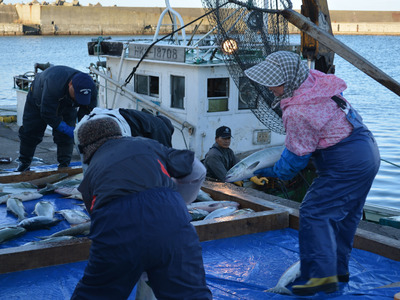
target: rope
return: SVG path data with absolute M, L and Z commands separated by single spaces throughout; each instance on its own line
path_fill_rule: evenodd
M 399 168 L 400 168 L 400 165 L 398 165 L 396 164 L 381 158 L 381 161 L 383 161 Z

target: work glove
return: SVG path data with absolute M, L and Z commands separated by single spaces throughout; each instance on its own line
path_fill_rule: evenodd
M 249 179 L 249 180 L 256 184 L 257 185 L 262 186 L 266 184 L 267 182 L 268 184 L 268 179 L 266 177 L 262 177 L 254 176 Z
M 56 129 L 56 130 L 61 132 L 67 135 L 72 138 L 74 137 L 74 127 L 70 126 L 63 121 L 61 121 L 61 122 L 57 128 Z
M 243 187 L 243 181 L 237 181 L 232 183 L 240 187 Z

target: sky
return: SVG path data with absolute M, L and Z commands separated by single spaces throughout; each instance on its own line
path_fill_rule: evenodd
M 400 11 L 400 0 L 328 0 L 328 6 L 330 10 L 356 10 L 379 11 Z M 111 6 L 115 5 L 119 6 L 138 7 L 165 7 L 165 0 L 145 0 L 147 1 L 140 0 L 78 0 L 81 5 L 95 4 L 99 3 L 104 6 Z M 172 8 L 177 7 L 202 7 L 201 0 L 169 0 L 170 5 Z M 32 0 L 3 0 L 3 3 L 7 4 L 28 3 Z M 295 9 L 299 9 L 302 2 L 301 0 L 292 0 L 293 8 Z M 54 0 L 47 0 L 47 2 L 54 2 Z M 65 0 L 68 2 L 72 2 L 72 0 Z M 37 1 L 41 2 L 44 0 L 39 0 Z

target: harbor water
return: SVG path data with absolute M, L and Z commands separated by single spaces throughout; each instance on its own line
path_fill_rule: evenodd
M 340 57 L 335 55 L 336 75 L 345 80 L 348 86 L 344 95 L 363 117 L 366 124 L 375 135 L 380 149 L 382 161 L 380 169 L 367 199 L 368 203 L 382 206 L 386 208 L 394 208 L 400 211 L 400 191 L 399 187 L 400 171 L 400 97 L 395 94 L 374 80 Z M 87 72 L 90 64 L 97 62 L 97 57 L 88 56 L 87 43 L 97 36 L 0 36 L 0 43 L 0 97 L 0 106 L 9 105 L 16 105 L 16 96 L 13 86 L 13 76 L 33 72 L 35 63 L 45 63 L 49 62 L 56 65 L 66 65 Z M 400 83 L 400 36 L 363 36 L 337 35 L 338 39 Z M 300 39 L 299 35 L 290 36 L 292 43 L 299 43 Z M 113 38 L 124 40 L 134 37 L 119 36 Z

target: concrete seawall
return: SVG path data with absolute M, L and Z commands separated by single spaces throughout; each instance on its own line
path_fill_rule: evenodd
M 139 35 L 154 34 L 159 17 L 164 8 L 124 7 L 78 6 L 25 5 L 21 4 L 14 5 L 0 5 L 0 35 L 23 35 L 30 34 L 53 35 Z M 400 12 L 394 11 L 379 12 L 353 11 L 331 11 L 332 28 L 334 34 L 388 35 L 400 35 Z M 175 8 L 181 15 L 185 24 L 204 14 L 203 8 Z M 200 25 L 196 33 L 206 33 L 212 28 L 207 18 L 203 18 L 203 22 L 199 21 L 187 27 L 186 32 L 191 33 L 196 25 Z M 171 26 L 161 26 L 160 34 L 170 32 Z M 297 28 L 290 24 L 289 29 L 290 33 L 300 33 Z M 162 23 L 171 23 L 167 14 Z

